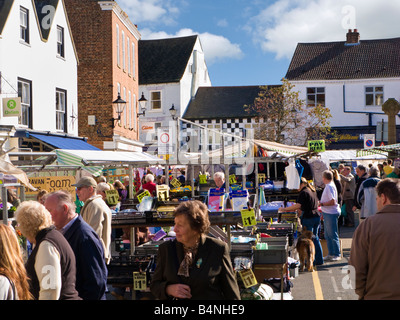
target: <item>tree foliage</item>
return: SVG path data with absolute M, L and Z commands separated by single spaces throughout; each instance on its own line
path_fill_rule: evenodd
M 335 133 L 331 131 L 329 120 L 332 117 L 329 108 L 319 104 L 315 107 L 307 107 L 305 101 L 299 98 L 299 92 L 294 90 L 294 86 L 287 80 L 283 78 L 281 86 L 262 86 L 259 95 L 254 101 L 253 105 L 245 105 L 244 107 L 247 112 L 255 115 L 256 121 L 258 124 L 253 136 L 257 139 L 272 141 L 280 143 L 302 146 L 306 145 L 308 140 L 325 140 L 326 145 L 335 138 Z

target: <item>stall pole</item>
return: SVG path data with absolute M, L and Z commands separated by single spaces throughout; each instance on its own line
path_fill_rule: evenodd
M 3 223 L 4 225 L 8 225 L 8 218 L 7 201 L 7 191 L 6 187 L 2 186 L 1 189 L 1 193 L 3 208 Z

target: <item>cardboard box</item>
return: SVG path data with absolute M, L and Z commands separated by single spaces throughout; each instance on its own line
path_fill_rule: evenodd
M 254 264 L 253 267 L 253 272 L 256 278 L 258 283 L 263 283 L 264 279 L 275 278 L 281 278 L 282 274 L 285 275 L 285 271 L 284 269 L 286 265 L 287 264 Z
M 327 241 L 324 239 L 320 239 L 321 247 L 322 245 L 323 257 L 324 257 L 330 254 L 329 253 L 327 246 Z M 340 247 L 340 255 L 342 259 L 343 257 L 343 251 L 342 240 L 339 239 Z

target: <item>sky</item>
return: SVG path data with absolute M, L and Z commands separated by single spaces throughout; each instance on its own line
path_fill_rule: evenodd
M 212 85 L 217 86 L 271 85 L 280 83 L 285 76 L 297 43 L 315 42 L 345 41 L 348 29 L 358 28 L 362 40 L 400 37 L 400 0 L 394 0 L 116 0 L 120 7 L 126 12 L 133 23 L 137 24 L 143 40 L 186 36 L 196 34 L 200 37 Z

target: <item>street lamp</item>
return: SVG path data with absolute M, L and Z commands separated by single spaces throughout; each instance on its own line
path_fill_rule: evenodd
M 118 93 L 118 97 L 114 102 L 113 100 L 113 105 L 118 115 L 118 117 L 117 118 L 113 118 L 111 119 L 112 123 L 112 128 L 114 129 L 116 125 L 115 122 L 116 121 L 120 121 L 121 119 L 121 115 L 124 111 L 124 109 L 126 105 L 126 101 L 122 100 L 120 96 L 120 93 Z
M 171 115 L 173 120 L 174 120 L 178 119 L 176 117 L 177 110 L 174 108 L 174 104 L 172 104 L 172 106 L 169 110 L 169 111 Z
M 137 118 L 138 117 L 141 115 L 145 116 L 146 107 L 147 103 L 147 99 L 144 96 L 143 92 L 142 91 L 142 95 L 141 98 L 137 101 L 139 101 L 139 105 L 142 112 L 137 114 Z

